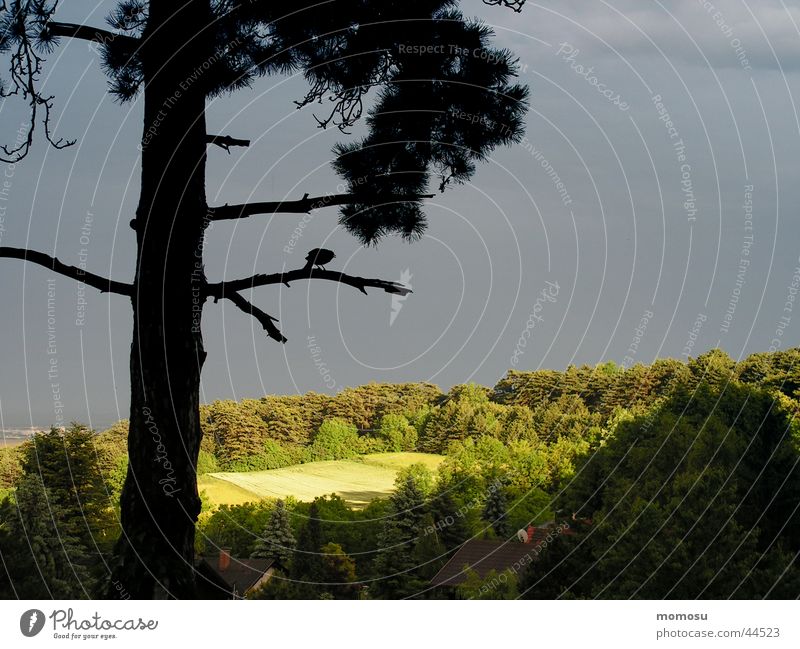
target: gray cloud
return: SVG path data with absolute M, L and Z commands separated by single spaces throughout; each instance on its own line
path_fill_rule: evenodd
M 744 58 L 751 67 L 795 69 L 800 63 L 800 5 L 784 0 L 761 0 L 757 2 L 737 0 L 647 0 L 619 0 L 588 2 L 576 0 L 529 3 L 521 18 L 515 20 L 500 16 L 497 23 L 530 33 L 552 42 L 568 41 L 593 58 L 625 58 L 630 64 L 644 57 L 662 58 L 662 54 L 671 60 L 704 66 L 710 64 L 717 68 L 742 68 Z

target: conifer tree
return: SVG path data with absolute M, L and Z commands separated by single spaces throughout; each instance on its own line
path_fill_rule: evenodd
M 446 550 L 451 550 L 463 544 L 470 536 L 464 515 L 453 498 L 450 490 L 445 488 L 440 490 L 431 500 L 430 506 L 433 523 L 438 537 Z
M 323 578 L 323 568 L 321 555 L 323 543 L 323 538 L 319 510 L 316 500 L 310 505 L 308 518 L 299 535 L 297 546 L 297 550 L 294 555 L 291 574 L 292 578 L 298 582 L 297 587 L 307 593 L 311 593 L 322 588 L 321 582 Z
M 509 534 L 507 503 L 506 492 L 502 486 L 495 484 L 488 491 L 482 515 L 485 522 L 490 525 L 495 534 L 500 538 L 506 540 Z
M 424 531 L 423 524 L 426 513 L 426 506 L 424 496 L 417 484 L 413 475 L 407 473 L 396 485 L 395 491 L 390 498 L 391 504 L 391 511 L 385 522 L 379 540 L 379 551 L 376 558 L 374 570 L 377 580 L 371 590 L 378 597 L 397 599 L 415 595 L 424 585 L 416 573 L 419 564 L 414 552 Z
M 417 567 L 416 575 L 426 583 L 436 574 L 443 565 L 447 556 L 446 551 L 434 522 L 433 516 L 429 512 L 423 519 L 421 524 L 422 530 L 414 550 L 414 559 Z
M 281 567 L 286 570 L 290 563 L 294 554 L 296 542 L 291 526 L 290 517 L 283 500 L 278 500 L 274 509 L 250 557 L 257 558 L 271 558 Z
M 118 533 L 118 529 L 110 498 L 110 488 L 100 470 L 93 432 L 81 424 L 73 423 L 63 432 L 56 429 L 35 435 L 22 449 L 22 468 L 26 475 L 39 477 L 53 502 L 63 514 L 63 520 L 58 524 L 61 532 L 80 541 L 83 546 L 95 554 L 109 550 Z
M 18 484 L 15 494 L 16 512 L 12 509 L 3 540 L 5 547 L 1 548 L 10 583 L 18 597 L 29 599 L 83 599 L 94 595 L 95 581 L 89 570 L 90 556 L 80 539 L 72 535 L 67 512 L 45 487 L 40 477 L 35 475 L 26 475 Z

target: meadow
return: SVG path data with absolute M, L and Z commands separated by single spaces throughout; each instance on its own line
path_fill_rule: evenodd
M 366 455 L 352 460 L 319 461 L 273 470 L 241 473 L 223 472 L 206 474 L 198 477 L 198 487 L 207 505 L 236 504 L 267 498 L 285 498 L 291 496 L 301 501 L 310 501 L 317 497 L 334 493 L 340 496 L 353 508 L 360 508 L 375 498 L 386 497 L 393 491 L 395 478 L 399 470 L 416 463 L 421 463 L 434 471 L 443 459 L 442 455 L 409 452 L 405 453 L 382 453 Z

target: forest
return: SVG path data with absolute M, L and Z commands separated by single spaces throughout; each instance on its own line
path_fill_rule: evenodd
M 196 536 L 198 556 L 228 549 L 234 557 L 269 557 L 277 567 L 268 582 L 247 596 L 266 599 L 551 598 L 795 598 L 800 591 L 800 470 L 800 431 L 796 417 L 800 403 L 800 349 L 752 355 L 738 362 L 717 349 L 685 362 L 666 358 L 625 368 L 612 362 L 564 370 L 510 371 L 492 388 L 471 384 L 453 386 L 447 393 L 429 383 L 361 385 L 333 395 L 312 393 L 215 402 L 200 407 L 203 437 L 197 473 L 264 471 L 319 461 L 358 460 L 370 454 L 396 452 L 444 455 L 435 469 L 418 462 L 400 469 L 391 495 L 354 508 L 336 493 L 304 501 L 292 497 L 216 506 L 204 499 Z M 119 500 L 127 469 L 127 422 L 122 421 L 99 433 L 79 424 L 40 433 L 21 445 L 0 449 L 0 598 L 92 598 L 107 592 L 108 558 L 120 533 Z M 455 589 L 432 588 L 431 579 L 468 539 L 513 540 L 518 530 L 546 524 L 570 533 L 557 534 L 530 563 L 501 576 L 472 573 Z M 164 457 L 162 485 L 169 491 L 169 457 Z

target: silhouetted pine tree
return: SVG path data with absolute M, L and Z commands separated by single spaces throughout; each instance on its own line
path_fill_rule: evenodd
M 0 159 L 16 163 L 30 151 L 35 127 L 57 148 L 72 144 L 51 134 L 54 100 L 38 84 L 46 74 L 44 57 L 64 39 L 86 40 L 100 51 L 112 93 L 123 103 L 143 93 L 143 128 L 140 148 L 141 182 L 138 207 L 130 222 L 136 238 L 136 266 L 131 282 L 110 280 L 36 251 L 0 246 L 0 257 L 28 260 L 89 286 L 130 299 L 134 329 L 130 360 L 129 468 L 121 500 L 122 534 L 116 547 L 111 578 L 134 598 L 194 595 L 194 535 L 201 504 L 196 484 L 196 469 L 201 440 L 199 385 L 205 358 L 201 321 L 206 300 L 225 301 L 257 320 L 271 339 L 286 342 L 276 319 L 249 302 L 242 292 L 255 287 L 318 279 L 405 295 L 408 289 L 395 283 L 304 267 L 229 281 L 208 281 L 203 258 L 208 223 L 274 213 L 302 213 L 339 206 L 341 225 L 361 241 L 373 244 L 388 234 L 416 240 L 427 226 L 422 204 L 430 191 L 466 182 L 496 146 L 521 141 L 528 89 L 514 81 L 519 65 L 511 52 L 493 47 L 491 30 L 482 23 L 462 17 L 454 0 L 389 0 L 378 2 L 296 0 L 290 4 L 261 0 L 122 0 L 107 19 L 112 30 L 57 21 L 58 0 L 13 1 L 0 4 L 1 51 L 10 59 L 7 91 L 31 108 L 28 132 L 19 145 L 0 148 Z M 337 126 L 344 134 L 363 114 L 367 135 L 335 146 L 333 166 L 344 180 L 344 194 L 310 196 L 274 201 L 208 206 L 205 188 L 208 147 L 248 147 L 250 140 L 216 134 L 206 121 L 208 100 L 245 89 L 261 76 L 302 75 L 310 86 L 297 105 L 322 107 L 315 117 L 318 126 Z M 485 0 L 519 10 L 524 0 Z

